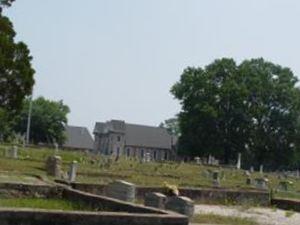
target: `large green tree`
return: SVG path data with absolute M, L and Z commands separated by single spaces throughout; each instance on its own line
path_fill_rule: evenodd
M 20 110 L 22 106 L 22 102 L 26 96 L 31 94 L 34 83 L 34 77 L 33 79 L 34 71 L 31 65 L 31 59 L 30 53 L 26 45 L 22 42 L 16 42 L 15 39 L 16 33 L 10 20 L 2 14 L 3 8 L 11 6 L 13 0 L 0 0 L 0 139 L 7 137 L 10 134 L 12 121 L 16 115 Z
M 233 59 L 224 58 L 216 61 L 204 68 L 187 68 L 183 73 L 180 80 L 172 87 L 171 92 L 181 102 L 182 110 L 179 115 L 180 129 L 182 134 L 179 141 L 179 153 L 193 156 L 198 155 L 205 156 L 212 154 L 223 159 L 226 163 L 236 160 L 237 152 L 243 152 L 245 164 L 263 164 L 270 168 L 294 166 L 299 162 L 299 146 L 300 90 L 296 87 L 297 79 L 290 69 L 279 66 L 261 59 L 245 60 L 238 66 Z
M 42 142 L 43 143 L 51 143 L 56 142 L 60 144 L 64 143 L 65 139 L 65 126 L 67 123 L 67 115 L 70 111 L 68 106 L 64 105 L 62 101 L 54 101 L 48 100 L 42 97 L 40 97 L 32 101 L 32 112 L 31 121 L 30 138 L 31 142 L 36 143 Z M 18 133 L 25 134 L 26 132 L 28 117 L 28 111 L 30 103 L 30 99 L 26 99 L 24 103 L 22 112 L 16 122 L 15 128 L 15 132 Z

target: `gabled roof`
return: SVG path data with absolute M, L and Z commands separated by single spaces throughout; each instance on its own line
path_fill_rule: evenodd
M 169 134 L 165 128 L 150 126 L 131 124 L 126 123 L 123 121 L 112 120 L 105 123 L 97 122 L 94 130 L 94 134 L 104 134 L 110 132 L 114 132 L 123 134 L 125 132 L 125 145 L 130 146 L 146 147 L 151 148 L 171 149 L 174 143 L 174 138 Z
M 171 149 L 172 145 L 172 140 L 171 135 L 169 135 L 166 129 L 158 127 L 154 127 L 141 125 L 130 124 L 126 124 L 125 138 L 126 144 L 126 145 L 133 146 L 149 147 L 167 149 Z
M 63 147 L 69 148 L 80 149 L 92 150 L 94 146 L 94 141 L 90 133 L 87 128 L 84 127 L 72 126 L 67 125 L 65 128 L 66 136 L 66 141 L 64 145 L 63 143 Z

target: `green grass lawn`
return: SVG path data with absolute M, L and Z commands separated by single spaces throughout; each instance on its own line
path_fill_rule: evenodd
M 80 182 L 106 184 L 115 179 L 123 179 L 138 185 L 155 186 L 162 186 L 164 182 L 182 187 L 210 187 L 212 184 L 212 179 L 209 173 L 218 169 L 221 174 L 221 187 L 236 188 L 251 188 L 246 183 L 246 177 L 243 170 L 239 170 L 198 165 L 191 163 L 177 163 L 173 162 L 161 163 L 157 162 L 141 163 L 137 160 L 132 159 L 130 160 L 122 158 L 116 162 L 113 160 L 109 165 L 107 157 L 96 156 L 74 151 L 60 151 L 57 153 L 62 157 L 63 163 L 63 170 L 68 172 L 69 164 L 74 160 L 79 162 L 77 181 Z M 55 179 L 52 177 L 47 177 L 44 169 L 47 157 L 54 154 L 54 149 L 38 148 L 32 148 L 28 149 L 20 148 L 19 155 L 20 156 L 18 160 L 4 158 L 4 150 L 6 146 L 0 145 L 0 182 L 3 182 L 3 175 L 8 180 L 7 174 L 12 177 L 24 179 L 24 176 L 30 176 L 37 175 L 50 180 Z M 300 180 L 294 179 L 288 179 L 294 182 L 291 191 L 295 194 L 285 193 L 279 193 L 280 196 L 285 196 L 300 197 L 296 192 L 300 192 Z M 279 182 L 277 176 L 273 174 L 267 174 L 272 188 L 276 188 Z M 262 176 L 258 173 L 254 173 L 252 178 Z
M 78 210 L 83 211 L 81 210 L 90 211 L 92 210 L 88 207 L 78 203 L 70 202 L 65 200 L 59 199 L 47 199 L 27 198 L 22 198 L 18 199 L 0 199 L 0 207 L 17 208 L 27 208 L 44 209 L 65 210 Z
M 246 218 L 235 217 L 229 216 L 223 216 L 212 214 L 198 214 L 193 217 L 191 222 L 193 223 L 206 224 L 214 224 L 233 225 L 258 225 L 258 223 L 253 220 Z

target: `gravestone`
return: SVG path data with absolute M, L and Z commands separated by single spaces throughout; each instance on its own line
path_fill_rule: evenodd
M 46 162 L 46 169 L 47 175 L 53 176 L 59 178 L 60 178 L 61 174 L 61 170 L 62 160 L 60 156 L 49 156 Z
M 145 206 L 153 207 L 163 209 L 165 208 L 165 204 L 167 199 L 167 196 L 161 193 L 154 192 L 150 192 L 146 194 L 144 202 Z
M 151 161 L 151 157 L 150 153 L 145 153 L 144 160 L 146 162 L 150 162 Z
M 58 144 L 56 143 L 54 143 L 55 151 L 55 156 L 57 154 L 59 149 L 58 148 Z
M 252 185 L 252 180 L 250 176 L 247 176 L 246 183 L 246 185 Z
M 107 185 L 106 190 L 106 195 L 109 197 L 118 199 L 124 201 L 133 202 L 135 199 L 136 189 L 134 184 L 121 180 L 117 180 Z
M 238 153 L 237 165 L 237 169 L 240 170 L 241 168 L 241 153 Z
M 209 155 L 207 164 L 210 165 L 212 164 L 212 157 L 213 156 Z
M 199 165 L 200 163 L 201 165 L 201 161 L 200 157 L 195 157 L 194 159 L 195 163 Z
M 218 171 L 214 171 L 213 174 L 213 187 L 220 187 L 220 173 Z
M 255 187 L 258 189 L 268 189 L 268 179 L 264 178 L 256 178 L 255 181 Z
M 176 196 L 168 198 L 166 203 L 165 206 L 166 209 L 169 210 L 185 215 L 191 218 L 193 216 L 194 212 L 194 202 L 189 198 L 181 196 Z
M 76 178 L 77 169 L 78 165 L 78 162 L 77 161 L 73 161 L 70 166 L 69 173 L 68 172 L 69 177 L 69 181 L 71 182 L 75 182 Z
M 294 183 L 290 181 L 280 181 L 277 189 L 280 191 L 288 191 L 290 186 Z
M 252 165 L 250 168 L 250 173 L 254 173 L 254 167 Z
M 262 175 L 263 173 L 263 165 L 260 165 L 259 171 Z

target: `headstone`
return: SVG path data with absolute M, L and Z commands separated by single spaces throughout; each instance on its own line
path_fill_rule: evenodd
M 69 181 L 71 182 L 75 182 L 76 178 L 76 174 L 78 165 L 78 162 L 77 161 L 73 161 L 70 166 L 69 175 L 68 173 L 69 177 Z
M 258 178 L 256 179 L 255 180 L 255 187 L 258 189 L 268 189 L 268 179 L 264 178 Z
M 61 168 L 62 160 L 60 156 L 49 156 L 46 162 L 46 169 L 47 175 L 53 176 L 59 178 L 60 178 L 61 174 Z
M 294 183 L 290 181 L 280 181 L 277 189 L 280 191 L 288 191 L 290 186 Z
M 249 177 L 251 174 L 247 169 L 245 172 L 245 175 Z
M 11 158 L 16 159 L 18 158 L 18 147 L 17 146 L 13 146 L 13 148 L 11 150 Z
M 237 169 L 240 170 L 241 168 L 241 153 L 238 153 L 237 165 Z
M 145 206 L 153 207 L 163 209 L 165 208 L 165 204 L 167 199 L 167 196 L 161 193 L 151 192 L 150 192 L 145 195 L 145 203 L 144 201 Z
M 146 162 L 150 162 L 151 161 L 151 157 L 150 153 L 145 153 L 144 160 Z
M 214 171 L 213 174 L 213 187 L 220 187 L 220 176 L 218 175 L 220 175 L 218 171 Z
M 200 157 L 195 157 L 194 159 L 196 164 L 199 164 L 197 165 L 201 164 L 201 160 Z
M 260 165 L 259 171 L 262 175 L 263 173 L 263 165 Z
M 56 143 L 54 143 L 55 151 L 55 156 L 57 154 L 59 149 L 58 148 L 58 144 Z
M 168 198 L 166 203 L 165 206 L 166 209 L 169 210 L 185 215 L 191 218 L 193 216 L 194 212 L 194 202 L 189 198 L 181 196 L 176 196 Z
M 132 202 L 135 200 L 135 195 L 136 189 L 134 184 L 125 181 L 119 180 L 117 180 L 111 183 L 106 187 L 106 191 L 105 191 L 107 196 L 110 197 L 125 201 Z
M 246 183 L 246 185 L 252 185 L 252 180 L 250 176 L 247 176 Z
M 254 173 L 254 167 L 252 165 L 250 168 L 250 173 Z
M 207 164 L 210 165 L 211 165 L 212 160 L 212 156 L 210 155 L 209 155 Z

